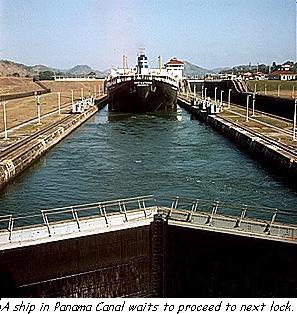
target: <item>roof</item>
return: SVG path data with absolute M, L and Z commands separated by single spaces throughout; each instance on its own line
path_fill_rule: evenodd
M 297 74 L 291 71 L 277 70 L 278 71 L 274 71 L 269 74 L 270 75 L 282 75 L 280 74 L 286 75 L 284 74 L 291 75 L 297 75 Z
M 166 64 L 166 65 L 170 64 L 171 65 L 183 65 L 184 63 L 176 58 L 171 58 Z

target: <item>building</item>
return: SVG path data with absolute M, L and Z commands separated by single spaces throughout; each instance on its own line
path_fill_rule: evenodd
M 175 77 L 179 79 L 182 79 L 183 77 L 184 63 L 176 58 L 171 58 L 165 65 L 165 67 L 169 73 L 173 75 Z
M 291 71 L 277 70 L 278 71 L 274 71 L 269 74 L 268 77 L 271 80 L 296 80 L 297 78 L 297 74 Z

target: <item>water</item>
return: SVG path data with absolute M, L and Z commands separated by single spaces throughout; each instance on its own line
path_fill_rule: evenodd
M 259 205 L 288 210 L 297 212 L 297 196 L 296 189 L 287 184 L 284 178 L 272 172 L 239 150 L 225 138 L 205 125 L 194 119 L 186 112 L 180 109 L 174 114 L 144 115 L 128 115 L 109 113 L 105 108 L 55 147 L 30 168 L 0 192 L 0 215 L 9 214 L 35 213 L 42 209 L 109 200 L 142 195 L 153 194 L 157 197 L 168 195 L 176 195 L 194 198 L 213 199 L 241 204 Z

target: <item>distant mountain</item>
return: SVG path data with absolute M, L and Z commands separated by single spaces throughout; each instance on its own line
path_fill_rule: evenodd
M 39 65 L 29 66 L 11 61 L 5 60 L 0 60 L 0 76 L 11 76 L 30 77 L 37 76 L 40 72 L 48 71 L 56 73 L 60 75 L 62 74 L 79 76 L 80 75 L 86 75 L 92 72 L 97 74 L 96 76 L 104 78 L 110 72 L 107 70 L 103 71 L 93 70 L 90 66 L 86 65 L 77 65 L 72 68 L 68 70 L 49 67 L 44 65 Z
M 223 70 L 227 70 L 231 68 L 220 68 L 208 69 L 200 67 L 187 61 L 184 61 L 184 76 L 189 77 L 203 78 L 205 75 L 209 73 L 216 74 Z
M 189 77 L 195 77 L 202 78 L 206 75 L 205 74 L 209 73 L 209 70 L 198 66 L 191 63 L 187 61 L 184 61 L 184 76 Z

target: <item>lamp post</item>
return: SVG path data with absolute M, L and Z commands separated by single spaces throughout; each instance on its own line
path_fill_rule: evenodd
M 58 100 L 58 113 L 60 116 L 61 112 L 61 92 L 57 92 Z
M 255 114 L 254 112 L 255 106 L 255 92 L 253 95 L 252 108 L 252 116 L 256 115 Z
M 231 96 L 231 89 L 229 89 L 228 96 L 228 110 L 230 108 Z
M 249 99 L 251 95 L 247 95 L 247 100 L 246 115 L 246 122 L 249 122 L 249 117 L 248 113 L 249 107 Z
M 5 100 L 3 103 L 2 101 L 3 108 L 3 112 L 4 128 L 4 139 L 6 140 L 8 139 L 7 132 L 7 125 L 6 110 L 6 103 L 7 103 Z
M 296 123 L 297 107 L 297 99 L 295 99 L 294 113 L 293 126 L 293 141 L 296 141 Z
M 72 106 L 74 102 L 74 92 L 72 88 L 71 92 Z
M 204 90 L 205 92 L 205 101 L 207 97 L 207 88 L 206 86 Z
M 221 90 L 221 101 L 220 104 L 222 108 L 223 105 L 223 96 L 224 90 Z
M 203 100 L 204 96 L 204 85 L 202 85 L 201 97 Z
M 215 104 L 216 103 L 217 95 L 217 87 L 215 87 L 215 98 L 214 96 L 215 100 Z
M 40 102 L 40 96 L 37 96 L 36 98 L 37 104 L 36 102 L 38 117 L 38 125 L 42 124 L 41 123 L 41 117 Z

